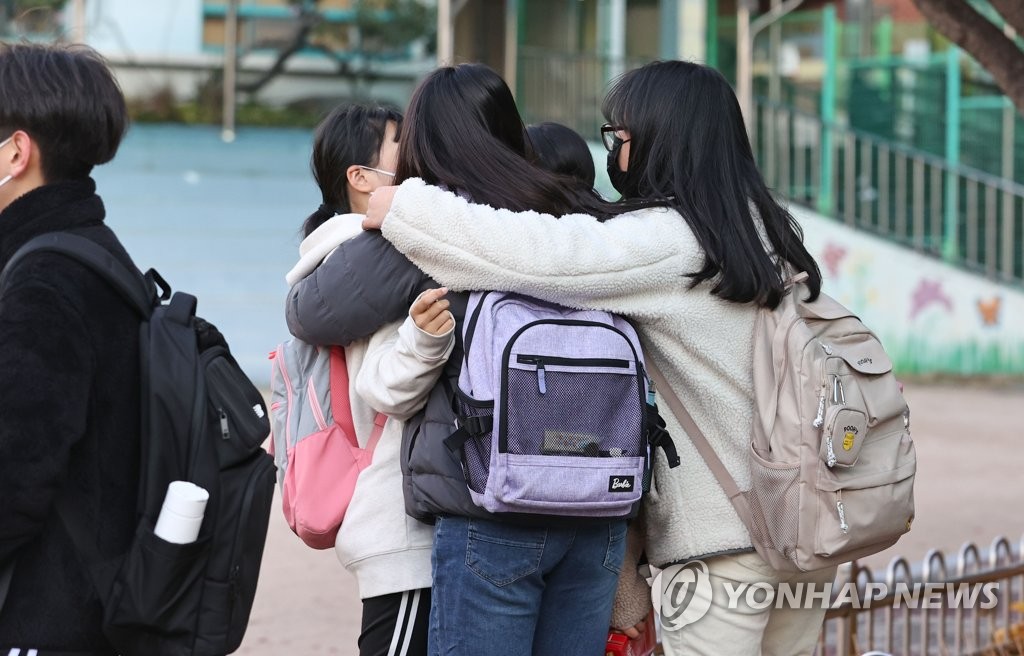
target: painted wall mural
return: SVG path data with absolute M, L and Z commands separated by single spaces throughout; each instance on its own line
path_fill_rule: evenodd
M 1024 375 L 1024 290 L 994 282 L 837 223 L 803 208 L 794 206 L 790 209 L 803 226 L 807 247 L 818 260 L 825 278 L 824 290 L 855 312 L 881 339 L 899 371 L 905 373 L 1001 374 Z

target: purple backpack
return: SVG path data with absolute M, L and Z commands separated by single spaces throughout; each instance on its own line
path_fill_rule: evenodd
M 473 502 L 489 511 L 589 517 L 625 517 L 642 497 L 650 453 L 647 431 L 647 386 L 640 343 L 634 330 L 625 319 L 605 312 L 575 310 L 514 294 L 486 292 L 471 294 L 464 331 L 465 354 L 456 397 L 458 431 L 445 441 L 449 448 L 461 457 Z

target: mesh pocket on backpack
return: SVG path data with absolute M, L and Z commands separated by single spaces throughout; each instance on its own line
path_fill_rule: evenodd
M 643 408 L 638 378 L 634 373 L 612 373 L 602 370 L 587 371 L 556 369 L 549 367 L 544 371 L 529 369 L 509 368 L 505 407 L 503 447 L 509 454 L 593 457 L 643 457 Z
M 464 444 L 462 457 L 464 470 L 469 488 L 473 491 L 480 494 L 484 492 L 489 474 L 493 431 L 470 439 Z M 489 403 L 474 402 L 466 399 L 462 394 L 456 393 L 456 406 L 460 417 L 493 417 L 493 404 Z
M 751 489 L 746 495 L 751 507 L 754 524 L 751 537 L 756 541 L 780 553 L 786 558 L 790 558 L 796 548 L 799 519 L 799 489 L 800 465 L 778 465 L 769 463 L 753 453 L 751 460 Z

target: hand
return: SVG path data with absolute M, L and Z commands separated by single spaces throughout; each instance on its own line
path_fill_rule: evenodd
M 425 332 L 437 336 L 443 335 L 454 328 L 454 318 L 449 310 L 450 302 L 443 298 L 448 292 L 447 288 L 438 288 L 425 291 L 416 299 L 410 309 L 410 315 L 418 327 Z
M 386 216 L 390 210 L 393 199 L 399 187 L 395 186 L 385 186 L 379 187 L 370 194 L 366 215 L 362 223 L 363 230 L 368 230 L 381 229 Z
M 618 629 L 612 628 L 612 632 L 622 633 L 632 640 L 637 638 L 642 634 L 646 632 L 647 628 L 646 619 L 641 621 L 633 627 L 631 627 L 624 629 Z

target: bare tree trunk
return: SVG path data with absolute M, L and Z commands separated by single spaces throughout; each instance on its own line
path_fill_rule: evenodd
M 1024 115 L 1024 52 L 994 24 L 979 13 L 964 0 L 914 0 L 915 4 L 932 26 L 975 58 L 993 77 L 996 82 L 1013 103 L 1020 114 Z M 1013 6 L 1013 10 L 1008 10 L 1008 14 L 1015 15 L 1021 0 L 993 0 L 993 6 Z
M 1024 34 L 1024 3 L 1019 0 L 990 0 L 990 3 L 1009 25 L 1019 34 Z

